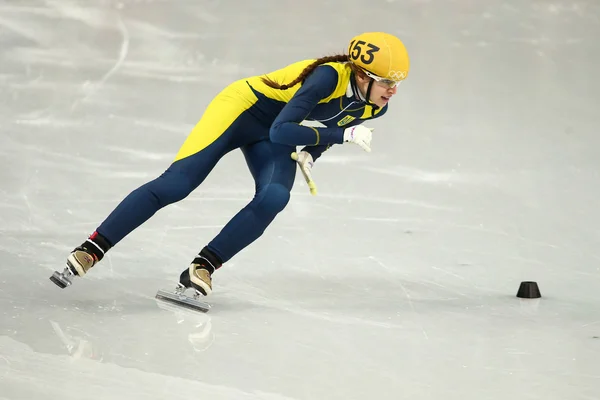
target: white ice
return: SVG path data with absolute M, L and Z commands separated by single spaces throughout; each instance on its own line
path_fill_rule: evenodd
M 318 399 L 553 400 L 600 399 L 600 225 L 599 197 L 600 7 L 598 1 L 393 1 L 325 1 L 7 0 L 0 1 L 0 400 L 77 399 Z M 350 145 L 332 147 L 316 164 L 314 174 L 320 193 L 311 197 L 299 173 L 290 204 L 263 237 L 216 273 L 211 313 L 200 314 L 162 307 L 152 298 L 158 288 L 170 289 L 191 258 L 253 194 L 253 182 L 239 151 L 228 155 L 190 198 L 164 209 L 124 240 L 90 274 L 63 291 L 47 280 L 54 270 L 62 270 L 67 253 L 89 235 L 124 196 L 165 169 L 212 97 L 232 80 L 278 68 L 297 60 L 344 51 L 349 38 L 364 30 L 387 30 L 403 38 L 411 55 L 412 71 L 392 102 L 387 116 L 369 125 L 375 128 L 372 154 Z M 523 301 L 515 296 L 521 280 L 538 281 L 543 298 Z

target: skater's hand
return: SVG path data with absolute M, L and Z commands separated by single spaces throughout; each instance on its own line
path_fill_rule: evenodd
M 312 178 L 311 171 L 314 163 L 313 158 L 311 154 L 305 151 L 298 152 L 300 153 L 294 152 L 291 154 L 291 158 L 297 162 L 304 177 L 309 187 L 311 195 L 317 195 L 317 188 L 315 183 Z
M 367 152 L 371 152 L 370 144 L 371 142 L 373 129 L 360 125 L 345 128 L 344 133 L 344 142 L 349 142 L 354 143 L 358 145 Z

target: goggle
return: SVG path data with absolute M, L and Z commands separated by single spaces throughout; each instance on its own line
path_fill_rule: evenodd
M 375 81 L 381 86 L 389 88 L 394 88 L 398 86 L 402 81 L 403 80 L 395 80 L 387 78 L 383 78 L 373 74 L 363 69 L 364 73 Z

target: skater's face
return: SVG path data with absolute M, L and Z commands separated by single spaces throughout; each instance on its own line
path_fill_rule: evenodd
M 384 82 L 375 80 L 368 76 L 362 73 L 357 73 L 356 76 L 357 85 L 363 97 L 366 97 L 366 95 L 370 82 L 373 81 L 369 97 L 370 102 L 380 107 L 384 107 L 390 100 L 392 96 L 396 94 L 397 90 L 397 84 L 392 87 Z

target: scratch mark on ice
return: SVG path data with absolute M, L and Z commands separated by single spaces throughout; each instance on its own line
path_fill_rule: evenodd
M 120 31 L 122 36 L 122 40 L 118 58 L 115 63 L 112 67 L 98 82 L 94 84 L 91 91 L 84 97 L 73 104 L 72 110 L 76 108 L 80 103 L 85 101 L 91 97 L 94 93 L 101 89 L 101 88 L 119 69 L 122 65 L 127 56 L 129 49 L 130 38 L 130 34 L 121 16 L 119 14 L 118 19 L 118 27 Z

